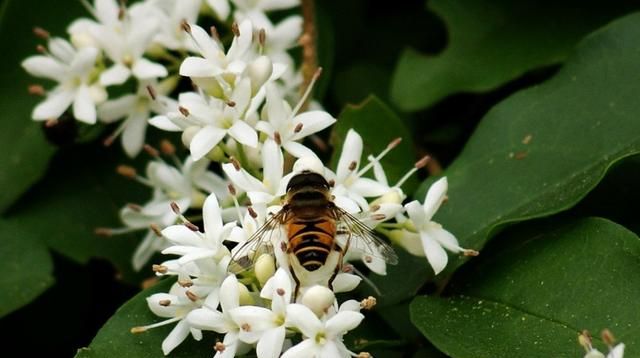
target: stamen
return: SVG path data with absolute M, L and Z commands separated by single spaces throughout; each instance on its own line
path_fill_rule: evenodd
M 259 30 L 258 37 L 259 45 L 262 47 L 264 47 L 266 42 L 266 32 L 264 28 L 262 28 Z
M 248 206 L 247 209 L 248 212 L 251 217 L 255 219 L 259 216 L 258 215 L 255 211 L 251 206 Z
M 233 157 L 231 157 L 230 156 L 229 161 L 234 167 L 234 168 L 236 171 L 240 171 L 241 167 L 239 162 Z
M 336 182 L 335 181 L 334 179 L 330 179 L 328 182 L 328 183 L 330 187 L 334 187 Z
M 277 287 L 276 292 L 279 296 L 284 296 L 286 292 L 285 291 L 283 288 L 278 288 Z
M 99 236 L 105 237 L 109 237 L 113 235 L 112 230 L 109 228 L 99 227 L 94 229 L 94 233 Z
M 377 301 L 375 297 L 371 296 L 368 297 L 364 299 L 360 302 L 360 306 L 361 308 L 366 310 L 370 310 L 376 305 Z
M 158 273 L 162 274 L 166 274 L 168 271 L 168 267 L 163 265 L 158 265 L 154 264 L 153 266 L 152 264 L 152 271 Z
M 147 154 L 154 158 L 159 158 L 160 156 L 160 154 L 158 150 L 152 146 L 148 144 L 144 144 L 143 149 Z
M 275 133 L 274 131 L 274 141 L 277 143 L 275 144 L 281 145 L 282 143 L 282 139 L 280 133 L 276 131 Z
M 170 305 L 171 304 L 171 300 L 167 299 L 163 300 L 161 300 L 158 302 L 160 306 L 166 307 Z
M 303 95 L 295 107 L 291 114 L 291 118 L 293 118 L 298 112 L 302 107 L 307 100 L 317 80 L 321 74 L 322 72 L 322 67 L 318 67 L 316 71 L 310 81 Z
M 188 290 L 186 291 L 185 292 L 185 296 L 186 294 L 187 298 L 193 302 L 195 302 L 200 298 L 192 292 Z
M 134 327 L 129 331 L 134 334 L 135 334 L 144 332 L 150 329 L 156 328 L 162 326 L 178 321 L 182 319 L 182 317 L 173 317 L 173 318 L 153 324 L 145 326 Z
M 190 222 L 185 222 L 182 224 L 192 231 L 197 232 L 201 231 L 200 230 L 198 226 Z
M 191 27 L 189 23 L 185 20 L 182 20 L 181 25 L 182 30 L 188 33 L 189 34 L 191 34 Z
M 395 188 L 399 188 L 415 173 L 420 169 L 425 167 L 427 165 L 431 158 L 430 156 L 425 156 L 419 160 L 414 164 L 414 168 L 410 169 L 393 187 Z
M 352 161 L 349 165 L 348 168 L 350 171 L 354 171 L 355 170 L 357 166 L 357 162 L 356 161 Z
M 470 249 L 464 249 L 462 253 L 463 253 L 464 256 L 470 257 L 474 257 L 479 255 L 479 251 L 474 250 Z
M 120 235 L 130 233 L 138 230 L 140 229 L 128 227 L 116 228 L 109 228 L 99 227 L 94 230 L 95 234 L 99 236 L 106 237 L 110 237 L 116 235 Z
M 216 351 L 221 353 L 222 352 L 226 349 L 225 345 L 221 342 L 216 342 L 216 345 L 215 343 L 214 348 Z
M 236 102 L 232 101 L 233 100 L 229 100 L 225 102 L 227 106 L 231 107 L 235 107 L 236 106 Z
M 375 162 L 379 162 L 386 154 L 400 144 L 401 140 L 401 138 L 397 138 L 393 140 L 392 140 L 383 151 L 371 160 L 372 159 L 370 159 L 368 164 L 361 169 L 360 170 L 357 174 L 358 177 L 362 176 L 365 173 L 370 169 L 372 168 Z
M 220 37 L 218 32 L 215 26 L 211 26 L 209 30 L 210 30 L 210 34 L 213 39 L 218 42 L 220 42 Z
M 103 141 L 103 145 L 107 147 L 111 146 L 117 137 L 123 132 L 126 127 L 125 125 L 126 121 L 122 121 L 122 122 L 116 129 L 112 134 Z
M 612 347 L 616 340 L 615 339 L 611 331 L 607 329 L 604 329 L 601 333 L 602 340 L 610 347 Z
M 43 86 L 41 85 L 33 84 L 28 86 L 28 92 L 30 95 L 45 96 L 46 94 L 46 92 Z
M 187 279 L 183 280 L 179 280 L 177 281 L 180 286 L 184 288 L 188 288 L 193 286 L 193 281 L 190 280 L 190 279 Z
M 134 179 L 137 177 L 137 173 L 136 169 L 130 166 L 126 165 L 118 165 L 116 169 L 116 172 L 120 175 L 130 179 Z
M 176 151 L 176 147 L 168 140 L 167 139 L 163 139 L 160 143 L 160 150 L 164 155 L 171 156 L 175 155 Z
M 176 202 L 172 202 L 171 201 L 170 206 L 172 210 L 172 211 L 178 215 L 182 215 L 182 212 L 179 206 Z
M 163 235 L 160 228 L 155 224 L 151 223 L 149 226 L 152 232 L 154 232 L 155 235 L 159 237 L 163 237 Z
M 156 92 L 153 86 L 149 85 L 147 85 L 146 88 L 147 91 L 152 100 L 156 101 L 157 96 Z
M 43 54 L 48 54 L 48 51 L 45 46 L 41 45 L 37 45 L 36 47 L 36 51 Z
M 248 323 L 244 323 L 241 325 L 241 329 L 246 332 L 250 332 L 251 331 L 251 327 Z
M 356 358 L 372 358 L 371 354 L 367 352 L 359 352 Z
M 387 217 L 383 214 L 373 214 L 372 216 L 371 214 L 371 219 L 376 221 L 380 221 L 385 219 Z
M 586 330 L 583 330 L 581 334 L 579 335 L 578 340 L 579 344 L 584 348 L 587 353 L 592 349 L 592 342 L 590 333 Z
M 34 35 L 44 40 L 48 40 L 50 37 L 50 33 L 46 30 L 40 27 L 34 27 L 33 30 Z
M 233 196 L 235 196 L 237 192 L 236 191 L 234 185 L 230 183 L 227 188 L 228 188 L 229 193 Z
M 301 122 L 297 124 L 294 129 L 294 133 L 298 133 L 302 130 L 303 126 L 303 122 L 302 124 Z
M 54 118 L 46 120 L 44 124 L 46 128 L 50 128 L 56 126 L 59 122 L 60 121 L 56 118 Z
M 375 204 L 370 207 L 370 211 L 373 212 L 377 211 L 382 207 L 379 204 Z
M 231 29 L 234 35 L 234 36 L 239 37 L 240 35 L 239 27 L 237 23 L 238 22 L 233 22 L 231 26 Z
M 230 183 L 229 182 L 228 189 L 229 192 L 232 197 L 236 211 L 236 214 L 238 218 L 238 222 L 242 223 L 243 221 L 243 216 L 240 207 L 239 203 L 236 196 L 237 193 L 235 187 Z
M 188 117 L 190 114 L 189 110 L 186 108 L 182 106 L 179 106 L 178 109 L 181 114 L 186 117 Z

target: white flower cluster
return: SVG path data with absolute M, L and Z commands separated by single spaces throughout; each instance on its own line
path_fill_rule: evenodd
M 582 345 L 586 352 L 584 358 L 624 358 L 625 345 L 626 344 L 622 343 L 615 344 L 615 340 L 612 333 L 607 329 L 603 330 L 601 335 L 602 339 L 608 346 L 609 352 L 606 356 L 592 345 L 592 339 L 590 333 L 586 330 L 581 333 L 578 338 L 580 345 Z
M 70 40 L 50 36 L 45 30 L 37 29 L 36 33 L 47 41 L 47 46 L 37 46 L 41 54 L 24 59 L 22 65 L 31 75 L 55 82 L 53 88 L 47 91 L 40 85 L 31 86 L 30 91 L 46 98 L 33 109 L 32 119 L 53 124 L 70 108 L 75 119 L 86 124 L 123 122 L 104 143 L 110 143 L 120 134 L 125 152 L 133 158 L 143 147 L 147 125 L 152 114 L 167 116 L 175 120 L 170 130 L 187 130 L 185 137 L 193 138 L 197 127 L 205 130 L 197 136 L 195 156 L 203 157 L 205 148 L 200 141 L 227 135 L 243 144 L 256 147 L 255 113 L 265 95 L 264 84 L 280 78 L 274 85 L 290 98 L 297 95 L 293 92 L 302 79 L 287 51 L 295 46 L 302 29 L 300 16 L 293 15 L 274 25 L 265 15 L 264 11 L 290 8 L 298 5 L 298 0 L 273 0 L 255 1 L 233 0 L 208 0 L 208 7 L 200 0 L 144 0 L 126 7 L 115 0 L 95 0 L 93 5 L 84 3 L 93 17 L 75 20 L 68 28 Z M 210 37 L 203 29 L 192 24 L 211 10 L 236 37 L 226 54 L 214 26 Z M 194 83 L 203 86 L 198 92 L 181 94 L 179 102 L 169 97 L 179 84 L 179 75 L 191 76 Z M 188 118 L 175 118 L 179 108 L 191 108 L 194 114 Z M 227 19 L 233 6 L 235 23 L 227 25 Z M 112 99 L 110 92 L 126 93 Z M 199 54 L 205 58 L 188 57 L 189 54 Z

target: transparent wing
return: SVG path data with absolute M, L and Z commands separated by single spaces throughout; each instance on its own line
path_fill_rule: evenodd
M 267 220 L 247 241 L 239 243 L 232 251 L 231 262 L 228 270 L 237 274 L 249 270 L 254 266 L 257 259 L 263 254 L 274 255 L 273 246 L 273 242 L 280 237 L 274 237 L 283 233 L 280 228 L 287 214 L 286 210 L 282 209 Z
M 356 217 L 342 209 L 336 206 L 333 210 L 337 223 L 338 234 L 344 234 L 349 246 L 347 250 L 352 250 L 360 252 L 364 255 L 368 255 L 382 259 L 389 264 L 395 265 L 398 261 L 397 255 L 392 247 L 387 243 L 378 237 L 367 225 L 363 223 Z

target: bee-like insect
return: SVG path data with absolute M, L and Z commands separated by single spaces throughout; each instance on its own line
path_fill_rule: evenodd
M 284 203 L 281 210 L 273 215 L 245 242 L 232 255 L 232 265 L 237 272 L 250 268 L 263 253 L 274 254 L 274 246 L 288 257 L 289 269 L 296 284 L 293 299 L 297 297 L 300 284 L 300 276 L 304 276 L 306 282 L 325 284 L 332 289 L 332 284 L 338 273 L 342 270 L 343 258 L 347 250 L 356 250 L 365 255 L 381 258 L 390 264 L 397 264 L 397 257 L 392 247 L 377 237 L 367 225 L 335 204 L 330 192 L 330 185 L 322 175 L 305 169 L 291 178 L 287 185 Z M 275 235 L 285 233 L 286 241 Z

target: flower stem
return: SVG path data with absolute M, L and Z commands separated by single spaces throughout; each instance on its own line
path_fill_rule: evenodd
M 318 67 L 317 60 L 317 40 L 315 18 L 315 4 L 314 0 L 302 0 L 303 28 L 303 33 L 300 39 L 300 43 L 303 49 L 303 59 L 301 70 L 303 77 L 303 82 L 300 88 L 303 94 L 310 84 Z M 301 107 L 301 112 L 304 112 L 308 106 L 308 98 Z

